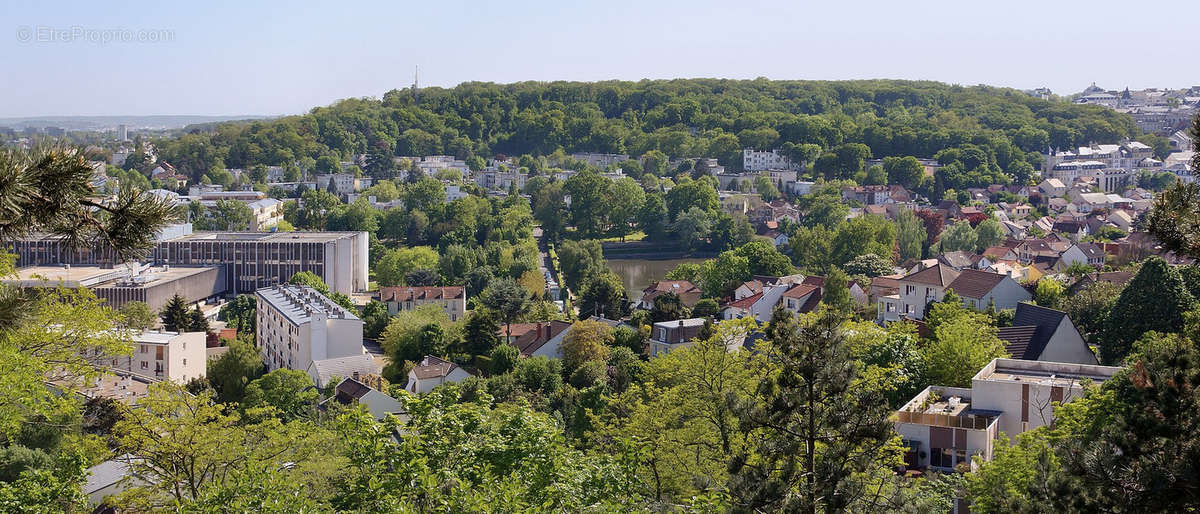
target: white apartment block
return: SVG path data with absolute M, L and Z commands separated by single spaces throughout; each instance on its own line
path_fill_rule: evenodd
M 765 151 L 758 151 L 751 148 L 745 148 L 743 151 L 743 167 L 744 171 L 755 171 L 778 170 L 782 169 L 791 170 L 799 170 L 799 165 L 793 163 L 791 159 L 777 150 Z
M 621 162 L 630 159 L 630 156 L 626 154 L 587 153 L 586 153 L 574 153 L 570 156 L 577 160 L 583 161 L 592 166 L 603 169 Z
M 306 371 L 314 361 L 357 355 L 364 353 L 362 341 L 363 323 L 357 316 L 308 286 L 282 284 L 257 290 L 257 343 L 269 371 L 284 368 Z
M 344 173 L 336 174 L 321 174 L 316 176 L 316 187 L 322 190 L 327 190 L 332 180 L 337 195 L 345 195 L 370 188 L 372 184 L 372 179 L 368 177 L 357 177 L 352 174 Z
M 1082 396 L 1085 381 L 1098 385 L 1115 375 L 1121 368 L 1095 365 L 1008 359 L 994 359 L 974 376 L 970 388 L 929 386 L 896 412 L 893 418 L 896 430 L 908 447 L 905 457 L 906 466 L 910 469 L 931 468 L 946 471 L 964 463 L 970 465 L 973 457 L 978 456 L 985 461 L 991 460 L 997 436 L 1002 433 L 1011 439 L 1023 432 L 1054 423 L 1054 406 L 1070 402 Z
M 133 355 L 114 358 L 110 364 L 113 369 L 129 372 L 141 376 L 158 380 L 168 380 L 182 385 L 192 380 L 206 377 L 206 332 L 169 332 L 168 331 L 148 331 L 133 336 Z

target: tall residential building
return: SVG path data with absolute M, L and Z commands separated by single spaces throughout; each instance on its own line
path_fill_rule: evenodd
M 777 150 L 765 151 L 758 151 L 751 148 L 747 148 L 743 150 L 743 167 L 744 171 L 760 171 L 786 169 L 787 170 L 796 170 L 801 167 L 792 161 L 789 157 L 781 153 Z
M 124 124 L 118 124 L 118 141 L 129 141 L 128 134 L 128 126 Z
M 160 380 L 168 380 L 182 385 L 192 380 L 206 377 L 206 332 L 187 332 L 183 333 L 163 331 L 145 331 L 133 337 L 133 355 L 116 357 L 106 364 L 115 370 L 126 371 L 139 376 Z
M 295 285 L 278 285 L 257 290 L 257 342 L 269 371 L 283 368 L 306 371 L 314 361 L 364 354 L 362 341 L 363 321 L 352 313 L 310 287 Z

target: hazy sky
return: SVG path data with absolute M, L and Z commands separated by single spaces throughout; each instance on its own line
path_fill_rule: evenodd
M 151 2 L 8 0 L 0 10 L 0 54 L 6 71 L 0 75 L 0 116 L 189 114 L 210 115 L 297 113 L 347 97 L 380 96 L 390 89 L 409 86 L 419 64 L 421 85 L 452 86 L 463 81 L 582 80 L 696 77 L 799 79 L 907 78 L 1031 88 L 1045 86 L 1061 94 L 1078 92 L 1094 81 L 1105 88 L 1180 87 L 1200 84 L 1200 0 L 1131 1 L 1017 0 L 896 1 L 823 0 L 819 1 L 552 1 L 288 2 L 269 7 L 258 1 Z

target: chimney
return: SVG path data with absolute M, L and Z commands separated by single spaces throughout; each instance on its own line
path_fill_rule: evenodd
M 678 325 L 679 327 L 683 327 L 684 325 L 684 319 L 683 321 L 682 319 L 678 321 Z

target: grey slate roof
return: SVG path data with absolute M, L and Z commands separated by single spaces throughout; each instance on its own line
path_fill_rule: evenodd
M 1037 360 L 1045 349 L 1046 345 L 1056 332 L 1062 320 L 1067 316 L 1065 312 L 1047 308 L 1027 303 L 1019 303 L 1015 312 L 1012 326 L 999 328 L 997 336 L 1007 342 L 1006 349 L 1014 359 Z

